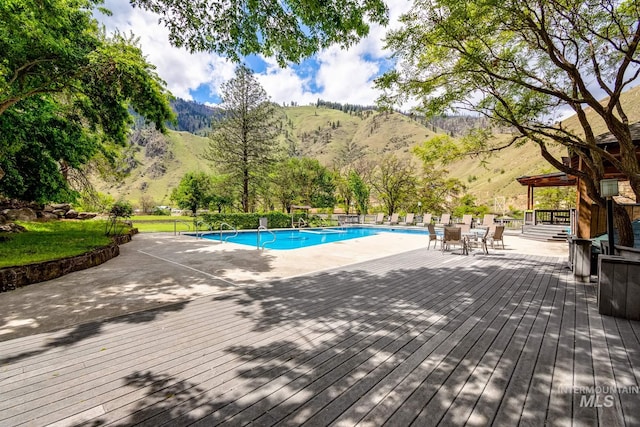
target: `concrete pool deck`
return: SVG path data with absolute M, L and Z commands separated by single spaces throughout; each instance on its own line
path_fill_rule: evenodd
M 63 277 L 0 294 L 3 311 L 0 317 L 0 341 L 59 329 L 79 324 L 112 318 L 216 294 L 231 289 L 279 279 L 284 279 L 380 258 L 421 248 L 426 251 L 425 235 L 401 234 L 385 234 L 293 250 L 257 250 L 253 247 L 163 233 L 136 234 L 132 242 L 121 246 L 121 255 L 100 266 L 72 273 Z M 514 235 L 506 235 L 504 249 L 490 250 L 490 256 L 508 258 L 510 254 L 521 254 L 567 257 L 567 244 L 531 241 Z M 453 256 L 447 252 L 443 256 Z

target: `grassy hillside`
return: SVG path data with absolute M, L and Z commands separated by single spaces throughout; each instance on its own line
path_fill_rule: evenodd
M 400 114 L 369 111 L 357 114 L 349 114 L 332 109 L 309 106 L 286 108 L 284 112 L 288 119 L 288 138 L 295 146 L 297 154 L 316 158 L 327 166 L 339 165 L 361 154 L 372 157 L 377 157 L 391 152 L 403 157 L 410 157 L 409 149 L 434 133 L 420 124 Z
M 450 176 L 458 178 L 468 186 L 468 192 L 476 196 L 480 202 L 492 206 L 496 197 L 505 197 L 506 206 L 512 205 L 521 209 L 526 207 L 527 189 L 514 179 L 523 175 L 532 175 L 551 171 L 552 167 L 542 158 L 537 145 L 530 143 L 522 147 L 507 149 L 497 155 L 484 165 L 480 165 L 479 160 L 469 159 L 448 166 Z M 640 85 L 624 93 L 622 103 L 631 123 L 640 120 Z M 590 109 L 587 113 L 596 135 L 607 132 L 606 126 Z M 563 126 L 576 132 L 581 129 L 574 115 L 563 121 Z M 556 151 L 565 155 L 566 150 L 557 146 Z
M 349 114 L 335 109 L 311 106 L 282 108 L 283 122 L 282 144 L 290 154 L 316 158 L 327 167 L 339 166 L 363 155 L 373 159 L 392 152 L 399 157 L 412 158 L 411 147 L 434 135 L 433 130 L 401 114 L 370 111 Z M 201 157 L 208 144 L 208 139 L 185 132 L 170 131 L 165 139 L 166 145 L 156 150 L 150 150 L 151 144 L 135 147 L 130 175 L 123 182 L 109 183 L 96 180 L 96 186 L 99 191 L 137 203 L 143 194 L 150 195 L 157 204 L 170 204 L 169 195 L 184 174 L 189 171 L 200 170 L 211 172 L 211 165 Z M 521 209 L 526 207 L 526 187 L 521 186 L 515 179 L 520 176 L 537 174 L 551 171 L 551 166 L 542 159 L 536 144 L 529 144 L 521 147 L 504 150 L 482 165 L 478 159 L 466 159 L 447 166 L 450 176 L 460 179 L 480 202 L 493 207 L 495 198 L 504 198 L 506 207 L 512 206 Z M 640 86 L 625 93 L 623 103 L 632 122 L 640 119 Z M 604 124 L 593 118 L 596 135 L 605 132 Z M 577 120 L 573 117 L 563 121 L 566 127 L 577 129 Z M 558 154 L 565 151 L 558 147 Z M 508 138 L 508 134 L 497 137 Z
M 468 158 L 447 166 L 450 176 L 460 179 L 467 187 L 467 192 L 474 195 L 480 203 L 493 207 L 496 198 L 504 198 L 505 207 L 513 206 L 518 209 L 526 209 L 527 195 L 527 188 L 517 182 L 515 178 L 526 175 L 533 175 L 552 171 L 552 167 L 542 158 L 537 145 L 530 143 L 521 147 L 506 149 L 496 154 L 486 162 L 482 162 L 476 158 Z M 498 137 L 506 140 L 509 136 L 503 135 Z
M 134 157 L 137 162 L 137 166 L 133 168 L 128 177 L 123 182 L 110 183 L 96 179 L 94 183 L 98 191 L 108 194 L 116 198 L 122 198 L 137 203 L 143 194 L 151 196 L 158 205 L 170 205 L 169 197 L 172 190 L 177 185 L 184 174 L 189 171 L 202 171 L 211 172 L 210 164 L 201 157 L 208 144 L 208 138 L 196 136 L 187 132 L 169 131 L 166 137 L 167 148 L 165 152 L 157 156 L 149 157 L 145 149 L 136 150 Z
M 433 135 L 432 131 L 400 114 L 369 111 L 357 114 L 348 114 L 334 109 L 307 106 L 283 108 L 283 126 L 282 143 L 291 154 L 315 158 L 328 167 L 338 166 L 361 155 L 374 158 L 391 152 L 402 157 L 410 157 L 410 147 Z M 143 194 L 150 195 L 157 204 L 171 204 L 169 198 L 172 190 L 186 172 L 197 170 L 212 172 L 211 165 L 202 156 L 208 144 L 209 139 L 186 132 L 169 131 L 165 138 L 166 146 L 150 152 L 151 143 L 141 142 L 133 148 L 132 168 L 126 179 L 121 182 L 105 182 L 96 178 L 94 182 L 98 191 L 137 203 Z M 154 145 L 163 145 L 156 141 Z

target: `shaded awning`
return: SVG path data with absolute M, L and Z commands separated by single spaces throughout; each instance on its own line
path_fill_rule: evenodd
M 570 176 L 563 172 L 556 172 L 552 173 L 530 176 L 522 176 L 515 179 L 522 185 L 527 186 L 528 190 L 527 199 L 527 209 L 533 209 L 534 203 L 534 198 L 533 189 L 540 187 L 552 187 L 575 186 L 577 185 L 577 180 L 575 176 Z
M 577 185 L 577 180 L 575 176 L 570 176 L 563 172 L 552 173 L 530 176 L 522 176 L 515 179 L 522 185 L 533 187 L 550 187 L 573 186 Z

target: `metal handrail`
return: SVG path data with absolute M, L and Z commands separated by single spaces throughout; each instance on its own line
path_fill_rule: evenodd
M 265 245 L 267 244 L 274 243 L 276 240 L 276 235 L 266 227 L 264 226 L 259 226 L 257 230 L 257 241 L 256 248 L 264 250 Z M 271 234 L 273 238 L 273 240 L 264 242 L 261 248 L 260 243 L 260 233 L 261 231 L 265 231 Z
M 220 223 L 220 240 L 224 242 L 231 238 L 236 237 L 238 236 L 238 232 L 236 228 L 225 222 L 221 222 L 223 223 Z M 227 226 L 229 229 L 234 231 L 236 233 L 233 235 L 227 236 L 223 241 L 222 237 L 223 231 L 223 226 Z
M 187 231 L 190 231 L 191 228 L 189 223 L 185 221 L 179 220 L 174 220 L 174 236 L 176 236 L 176 234 L 180 234 L 177 231 L 177 223 L 181 223 L 186 225 L 187 227 Z
M 204 224 L 208 226 L 209 231 L 213 232 L 213 227 L 210 223 L 203 221 L 205 220 L 200 220 L 195 223 L 195 226 L 196 238 L 198 238 L 200 237 L 199 230 L 198 226 Z

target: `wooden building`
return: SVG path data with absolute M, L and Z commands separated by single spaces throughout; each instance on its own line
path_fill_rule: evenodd
M 572 226 L 572 234 L 582 238 L 592 238 L 606 233 L 606 209 L 599 206 L 588 196 L 584 182 L 576 176 L 568 175 L 563 172 L 550 173 L 532 176 L 523 176 L 516 179 L 528 188 L 527 209 L 534 210 L 534 189 L 540 187 L 577 186 L 577 198 L 575 216 L 571 222 Z M 619 156 L 620 148 L 616 139 L 610 132 L 597 137 L 597 144 L 615 156 Z M 636 147 L 636 156 L 640 161 L 640 121 L 630 126 L 633 141 Z M 624 176 L 609 162 L 605 162 L 605 179 L 613 179 L 624 180 Z M 628 203 L 625 205 L 630 214 L 632 220 L 640 218 L 640 205 Z M 627 197 L 626 201 L 633 200 L 634 196 L 626 180 L 620 183 L 622 189 L 627 188 L 625 195 L 625 189 L 621 192 L 622 198 Z M 570 163 L 571 167 L 582 170 L 582 161 L 577 155 L 564 160 Z

